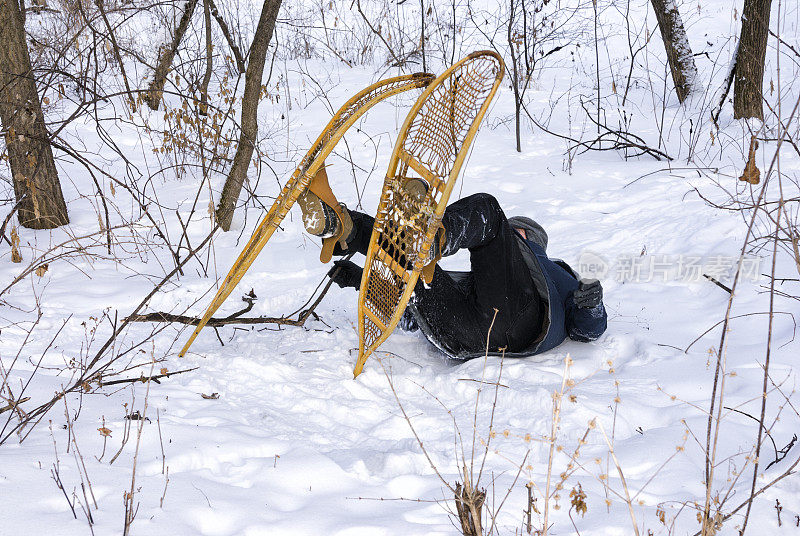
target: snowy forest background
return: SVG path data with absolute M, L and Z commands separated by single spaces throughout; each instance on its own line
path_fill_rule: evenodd
M 0 0 L 0 511 L 0 534 L 292 534 L 773 534 L 800 530 L 796 322 L 800 274 L 800 90 L 800 5 L 782 0 L 529 0 L 432 2 L 427 0 L 267 1 Z M 185 358 L 176 357 L 192 327 L 157 315 L 199 316 L 268 207 L 330 117 L 351 95 L 382 78 L 421 71 L 440 73 L 461 57 L 481 48 L 497 51 L 505 60 L 506 78 L 477 138 L 451 200 L 483 190 L 496 196 L 508 214 L 532 216 L 549 231 L 549 253 L 602 280 L 610 329 L 594 344 L 569 342 L 536 358 L 448 361 L 418 333 L 395 332 L 355 381 L 351 374 L 357 353 L 356 293 L 324 287 L 327 268 L 318 262 L 319 240 L 305 233 L 295 208 L 217 317 L 238 316 L 205 329 Z M 332 189 L 349 207 L 374 213 L 395 136 L 418 92 L 409 92 L 379 104 L 359 120 L 328 160 Z M 461 253 L 442 262 L 446 268 L 465 269 L 469 258 Z

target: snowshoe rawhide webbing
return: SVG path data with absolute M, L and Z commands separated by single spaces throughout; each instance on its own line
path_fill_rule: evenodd
M 434 79 L 434 75 L 425 72 L 382 80 L 359 92 L 345 103 L 332 118 L 314 143 L 282 190 L 235 262 L 198 325 L 178 355 L 184 356 L 199 333 L 211 317 L 235 288 L 298 198 L 308 187 L 340 215 L 341 211 L 339 204 L 329 186 L 326 174 L 317 172 L 323 167 L 326 158 L 349 128 L 372 106 L 389 97 L 416 88 L 424 88 Z M 321 256 L 323 263 L 330 259 L 330 253 L 339 237 L 326 238 Z
M 376 217 L 361 283 L 358 307 L 360 346 L 354 376 L 360 375 L 367 357 L 383 343 L 397 326 L 421 272 L 430 283 L 436 258 L 425 267 L 450 195 L 477 131 L 504 75 L 504 65 L 499 55 L 491 51 L 473 52 L 451 67 L 429 85 L 411 109 L 400 131 L 388 168 Z M 423 179 L 429 185 L 423 200 L 404 189 L 405 185 L 411 177 Z

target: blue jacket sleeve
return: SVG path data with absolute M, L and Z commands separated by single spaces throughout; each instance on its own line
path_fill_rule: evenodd
M 588 342 L 593 341 L 600 337 L 605 331 L 607 327 L 607 314 L 602 303 L 593 308 L 580 308 L 575 305 L 571 293 L 566 302 L 566 326 L 568 335 L 570 339 L 582 342 Z

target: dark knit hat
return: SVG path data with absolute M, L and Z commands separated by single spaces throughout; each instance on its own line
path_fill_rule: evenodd
M 526 230 L 527 239 L 541 246 L 545 250 L 547 249 L 548 241 L 548 235 L 541 225 L 532 219 L 524 216 L 515 216 L 508 219 L 508 221 L 512 228 L 520 228 Z

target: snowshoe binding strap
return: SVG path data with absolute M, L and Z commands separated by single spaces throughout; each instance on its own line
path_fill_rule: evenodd
M 442 258 L 442 254 L 446 244 L 446 231 L 442 223 L 440 224 L 426 259 L 427 262 L 423 268 L 421 273 L 424 283 L 427 285 L 431 284 L 434 275 L 435 267 L 438 262 Z

